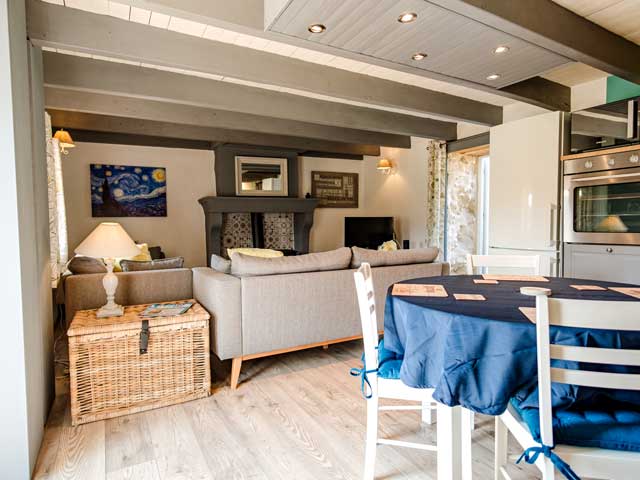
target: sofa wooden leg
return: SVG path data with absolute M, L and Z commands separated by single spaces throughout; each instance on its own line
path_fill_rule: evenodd
M 231 373 L 230 386 L 232 390 L 236 390 L 238 386 L 241 369 L 242 361 L 242 357 L 232 358 L 232 366 Z

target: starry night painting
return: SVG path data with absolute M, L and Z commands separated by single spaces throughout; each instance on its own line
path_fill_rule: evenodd
M 90 164 L 92 217 L 167 217 L 166 180 L 166 169 L 159 167 L 139 167 L 115 165 Z

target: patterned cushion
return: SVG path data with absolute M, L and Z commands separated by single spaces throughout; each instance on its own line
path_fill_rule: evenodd
M 358 247 L 352 247 L 353 255 L 351 263 L 351 268 L 359 268 L 362 263 L 369 263 L 372 267 L 427 263 L 432 263 L 437 257 L 439 253 L 439 249 L 434 247 L 429 248 L 411 249 L 390 251 L 374 250 L 366 249 Z
M 184 257 L 173 257 L 170 258 L 148 261 L 121 260 L 120 264 L 123 272 L 139 271 L 158 270 L 173 269 L 182 268 L 184 264 Z

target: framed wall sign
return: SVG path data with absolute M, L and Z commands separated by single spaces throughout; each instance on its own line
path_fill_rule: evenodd
M 311 174 L 311 191 L 312 197 L 316 198 L 320 200 L 318 208 L 357 208 L 359 195 L 358 190 L 358 173 L 325 172 L 313 171 Z

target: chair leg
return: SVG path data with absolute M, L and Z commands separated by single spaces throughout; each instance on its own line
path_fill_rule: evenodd
M 241 369 L 242 361 L 242 357 L 232 358 L 232 366 L 231 373 L 230 386 L 232 390 L 236 390 L 238 386 Z
M 378 399 L 376 395 L 370 399 L 367 400 L 367 425 L 365 451 L 364 480 L 374 480 L 375 470 L 376 451 L 378 435 Z
M 495 417 L 495 444 L 494 467 L 494 480 L 502 480 L 503 476 L 502 477 L 501 469 L 507 464 L 508 446 L 508 430 L 506 426 L 499 417 Z
M 436 410 L 431 401 L 422 401 L 422 412 L 421 410 L 422 418 L 422 422 L 430 425 L 435 423 Z
M 544 459 L 543 457 L 542 478 L 544 480 L 554 480 L 555 478 L 555 471 L 554 466 L 550 459 L 545 457 Z

